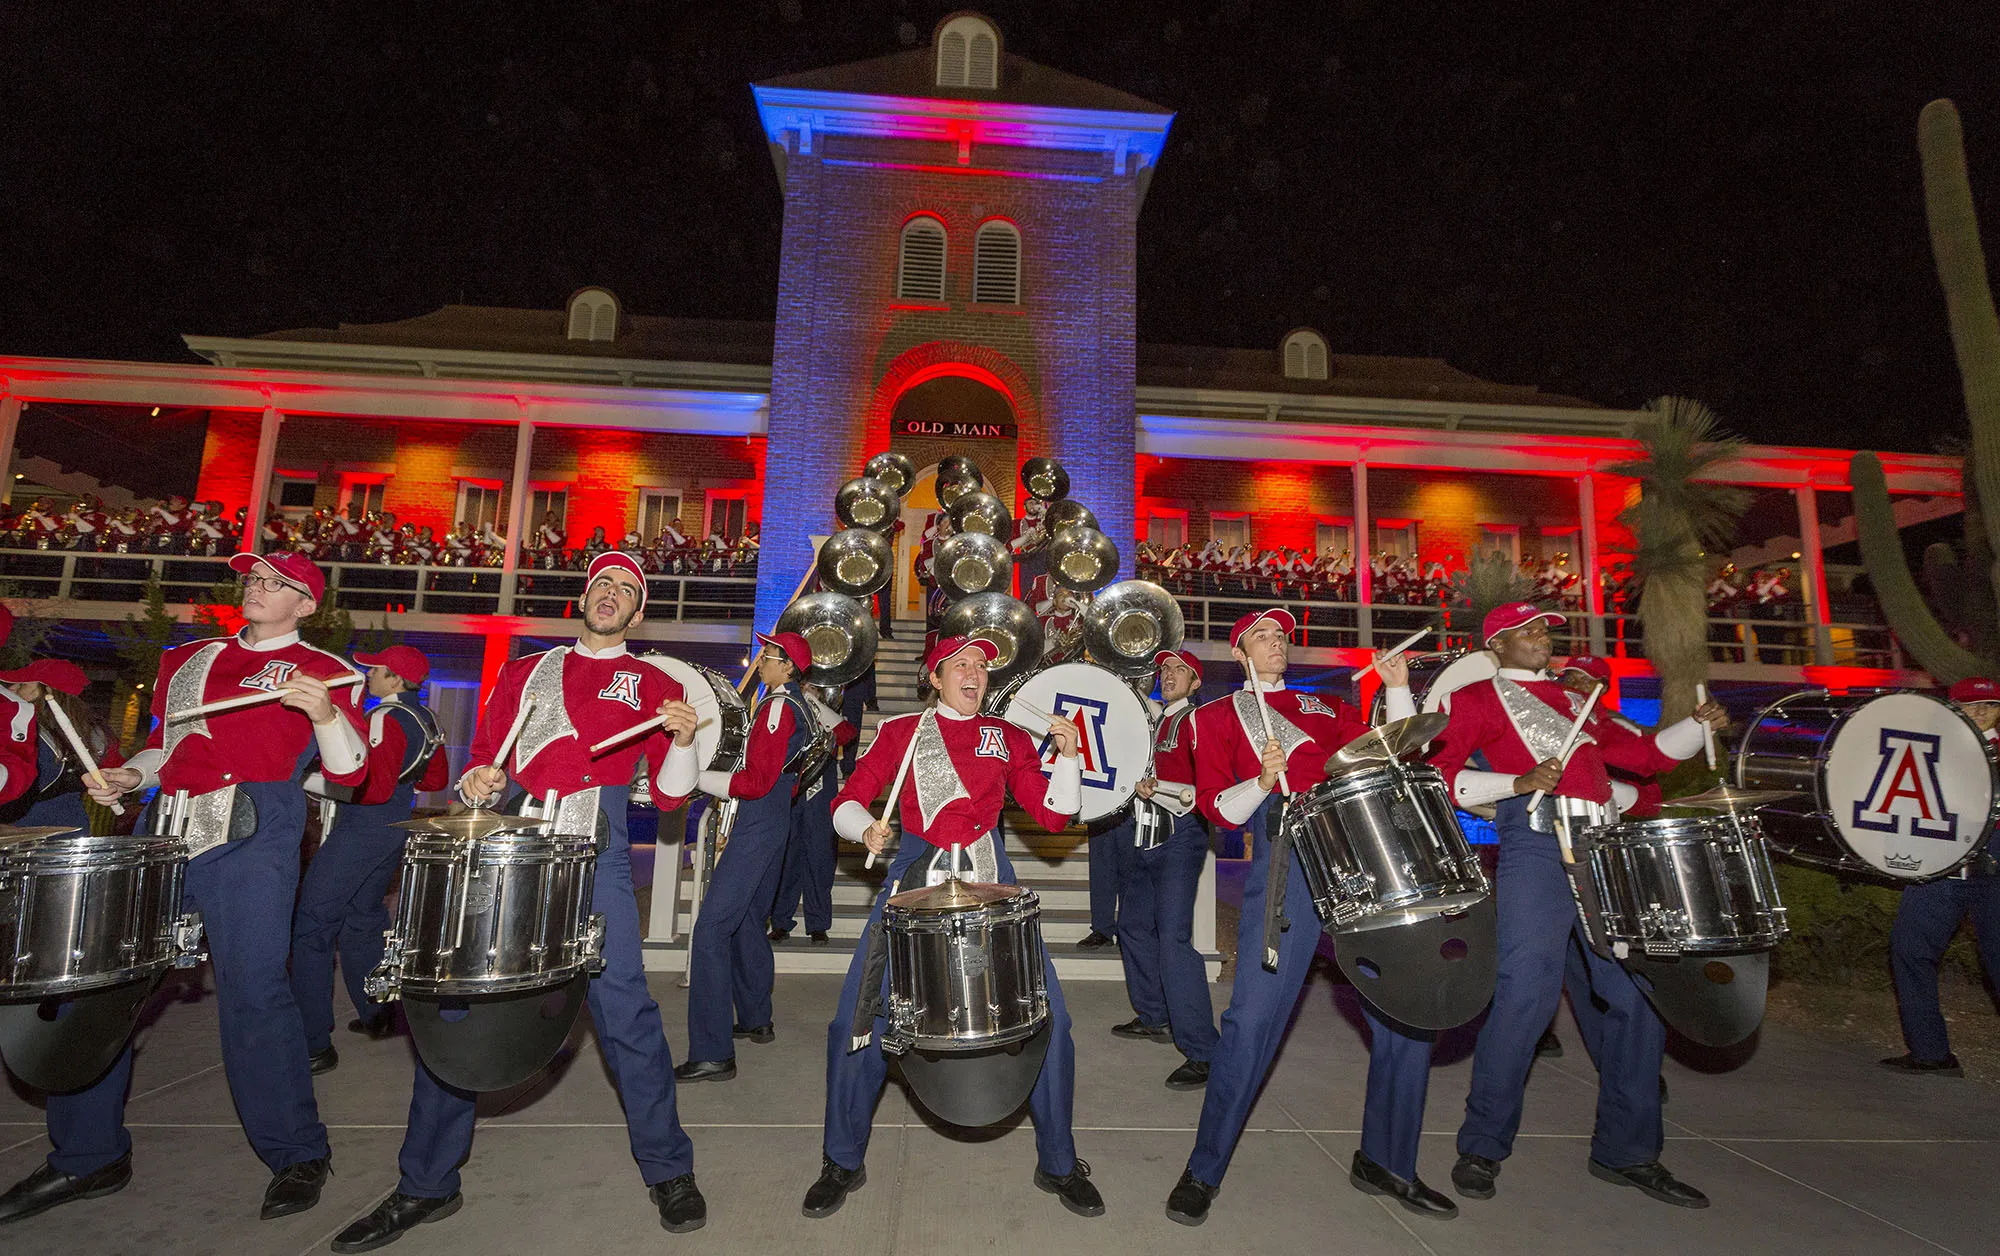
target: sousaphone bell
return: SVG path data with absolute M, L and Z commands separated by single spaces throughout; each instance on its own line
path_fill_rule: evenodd
M 1041 660 L 1043 648 L 1043 629 L 1031 610 L 1021 601 L 1005 593 L 984 592 L 961 599 L 947 610 L 939 624 L 941 637 L 962 636 L 980 637 L 993 643 L 1000 652 L 988 668 L 989 688 L 997 688 L 1016 676 L 1033 669 Z
M 1099 522 L 1093 512 L 1073 499 L 1065 498 L 1050 503 L 1044 515 L 1043 526 L 1052 535 L 1067 527 L 1079 525 L 1099 530 Z
M 1012 519 L 1007 506 L 996 496 L 983 490 L 975 490 L 959 496 L 947 510 L 954 528 L 958 533 L 974 533 L 1004 537 L 1010 535 Z
M 992 535 L 975 531 L 958 533 L 949 537 L 937 546 L 934 557 L 934 568 L 939 585 L 954 600 L 980 594 L 1005 591 L 1012 581 L 1012 555 L 1007 543 Z
M 837 533 L 822 545 L 816 560 L 816 574 L 822 588 L 856 599 L 866 599 L 887 585 L 893 567 L 895 549 L 886 534 L 864 527 L 850 527 Z
M 1115 583 L 1097 593 L 1081 618 L 1082 635 L 1092 661 L 1121 676 L 1134 677 L 1151 672 L 1158 651 L 1179 649 L 1184 637 L 1184 619 L 1179 605 L 1163 587 L 1148 581 L 1134 579 Z
M 1034 457 L 1023 463 L 1020 474 L 1021 484 L 1031 497 L 1044 501 L 1053 502 L 1067 497 L 1070 485 L 1069 476 L 1062 466 L 1053 459 L 1045 457 Z
M 822 591 L 796 599 L 779 615 L 775 633 L 795 632 L 805 637 L 811 649 L 813 661 L 802 678 L 809 684 L 843 687 L 867 671 L 874 659 L 878 643 L 878 630 L 874 620 L 860 603 L 840 592 Z
M 837 490 L 834 503 L 836 515 L 850 528 L 864 528 L 884 532 L 892 530 L 901 512 L 902 504 L 900 495 L 884 482 L 864 476 L 846 482 Z
M 916 468 L 909 456 L 893 451 L 885 451 L 872 456 L 864 466 L 863 477 L 877 479 L 899 495 L 906 495 L 916 479 Z
M 1119 557 L 1115 545 L 1095 527 L 1069 526 L 1056 532 L 1049 548 L 1048 569 L 1052 581 L 1076 592 L 1093 593 L 1109 585 L 1117 576 Z

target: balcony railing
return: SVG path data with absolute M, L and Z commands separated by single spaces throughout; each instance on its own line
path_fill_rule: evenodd
M 523 569 L 516 574 L 514 592 L 504 593 L 504 575 L 498 568 L 321 562 L 333 604 L 349 612 L 560 617 L 585 586 L 582 572 Z M 0 576 L 19 596 L 67 601 L 140 603 L 149 577 L 158 579 L 168 604 L 200 605 L 215 601 L 214 586 L 235 580 L 224 559 L 165 555 L 128 555 L 47 550 L 0 549 Z M 735 575 L 648 575 L 648 619 L 710 622 L 751 619 L 755 610 L 755 565 Z

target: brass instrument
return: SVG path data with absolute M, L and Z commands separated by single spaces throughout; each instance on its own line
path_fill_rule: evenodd
M 938 584 L 954 600 L 978 594 L 1003 591 L 1010 585 L 1012 573 L 1012 554 L 1007 543 L 992 535 L 974 530 L 950 536 L 937 546 L 934 553 L 934 573 Z
M 942 458 L 938 461 L 936 475 L 939 480 L 955 479 L 971 480 L 975 487 L 984 487 L 983 473 L 972 459 L 964 455 L 952 454 Z
M 1005 504 L 996 496 L 983 490 L 974 490 L 960 495 L 950 505 L 947 512 L 956 531 L 960 533 L 976 533 L 1005 538 L 1011 535 L 1011 514 Z
M 864 528 L 884 532 L 892 531 L 902 509 L 901 497 L 884 482 L 864 476 L 848 481 L 836 492 L 834 504 L 837 516 L 851 528 Z
M 996 688 L 1014 677 L 1033 669 L 1042 659 L 1044 631 L 1030 609 L 1018 599 L 1000 592 L 985 592 L 963 598 L 947 610 L 940 624 L 940 636 L 963 636 L 980 637 L 993 643 L 1000 651 L 989 668 L 989 685 Z
M 1051 581 L 1077 592 L 1092 593 L 1107 586 L 1116 578 L 1119 560 L 1116 546 L 1096 528 L 1071 525 L 1056 531 L 1049 547 L 1048 570 Z
M 906 495 L 916 481 L 916 468 L 909 456 L 893 451 L 885 451 L 872 456 L 864 466 L 863 476 L 881 481 L 899 495 Z
M 1069 492 L 1070 482 L 1067 472 L 1054 460 L 1045 456 L 1028 459 L 1022 466 L 1020 476 L 1021 483 L 1032 498 L 1052 502 L 1065 498 Z
M 821 547 L 816 562 L 816 570 L 821 587 L 858 600 L 868 598 L 886 585 L 893 571 L 894 547 L 885 533 L 862 527 L 851 527 L 835 534 Z
M 1099 523 L 1093 512 L 1073 499 L 1067 498 L 1050 503 L 1044 515 L 1043 526 L 1052 535 L 1067 527 L 1080 525 L 1099 530 Z
M 1124 677 L 1136 677 L 1151 672 L 1158 651 L 1179 649 L 1185 636 L 1181 607 L 1164 588 L 1151 582 L 1137 579 L 1118 582 L 1097 593 L 1083 612 L 1079 621 L 1082 638 L 1092 661 Z
M 873 663 L 878 644 L 878 630 L 874 620 L 860 603 L 842 593 L 823 591 L 796 599 L 779 616 L 774 633 L 797 632 L 807 639 L 814 660 L 801 679 L 810 685 L 845 686 L 865 672 Z

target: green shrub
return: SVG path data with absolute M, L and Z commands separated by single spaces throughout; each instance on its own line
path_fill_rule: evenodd
M 1774 976 L 1782 979 L 1882 989 L 1890 986 L 1889 941 L 1902 891 L 1882 886 L 1858 883 L 1824 871 L 1780 862 L 1775 868 L 1780 894 L 1788 913 L 1789 935 L 1777 948 L 1773 958 Z M 1962 928 L 1943 959 L 1942 979 L 1975 982 L 1979 980 L 1978 958 L 1969 933 Z

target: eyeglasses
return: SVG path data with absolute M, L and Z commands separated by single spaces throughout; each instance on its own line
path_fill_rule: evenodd
M 287 589 L 299 591 L 296 585 L 278 577 L 251 575 L 244 575 L 239 578 L 239 586 L 246 592 L 254 588 L 267 592 L 275 592 Z

